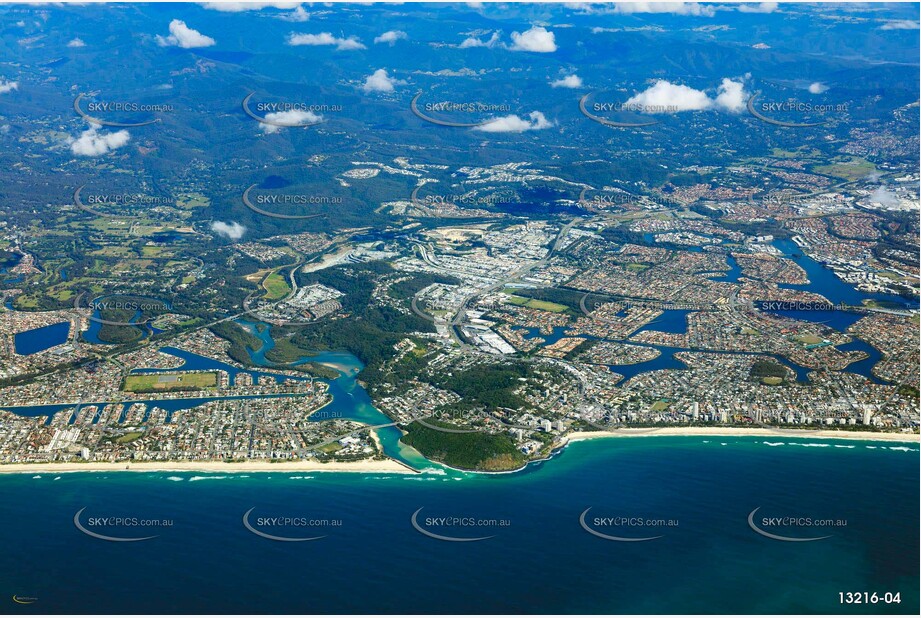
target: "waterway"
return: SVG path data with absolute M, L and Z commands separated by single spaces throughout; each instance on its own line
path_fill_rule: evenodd
M 319 421 L 337 418 L 356 421 L 370 425 L 390 425 L 394 421 L 374 407 L 369 395 L 357 380 L 364 364 L 352 354 L 344 351 L 321 351 L 301 358 L 293 364 L 317 363 L 336 371 L 340 375 L 332 380 L 326 380 L 332 401 L 312 416 L 310 420 Z M 395 426 L 385 426 L 374 430 L 377 435 L 384 453 L 417 469 L 433 467 L 432 463 L 414 449 L 400 442 L 403 432 Z M 275 346 L 269 325 L 245 320 L 235 321 L 263 343 L 258 350 L 249 350 L 251 361 L 257 365 L 279 367 L 267 361 L 264 355 Z
M 65 343 L 68 339 L 71 323 L 66 321 L 14 334 L 14 345 L 16 353 L 22 355 L 31 355 Z
M 775 239 L 772 244 L 786 257 L 791 259 L 805 270 L 809 280 L 809 284 L 780 284 L 781 288 L 807 291 L 822 295 L 834 304 L 845 304 L 857 306 L 861 306 L 864 299 L 895 303 L 900 306 L 918 308 L 917 301 L 913 305 L 906 299 L 896 295 L 864 292 L 838 278 L 833 271 L 807 255 L 790 239 Z

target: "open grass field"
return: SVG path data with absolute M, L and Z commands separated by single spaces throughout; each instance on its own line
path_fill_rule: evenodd
M 149 258 L 168 258 L 174 256 L 175 252 L 165 247 L 151 246 L 144 246 L 141 250 L 142 257 Z
M 822 338 L 815 335 L 798 335 L 794 337 L 795 341 L 808 345 L 813 345 L 821 343 L 823 340 Z
M 204 208 L 210 205 L 210 199 L 202 194 L 193 193 L 178 195 L 176 202 L 177 207 L 185 209 L 200 208 Z
M 567 307 L 561 304 L 518 296 L 514 295 L 510 297 L 509 302 L 514 305 L 527 307 L 529 308 L 559 313 L 566 311 Z
M 167 373 L 136 375 L 128 375 L 124 381 L 123 390 L 129 392 L 146 392 L 159 391 L 167 392 L 172 390 L 183 389 L 213 387 L 217 385 L 217 374 L 213 372 L 201 372 L 197 373 Z
M 275 272 L 266 277 L 262 284 L 267 293 L 266 300 L 279 300 L 283 298 L 289 293 L 291 289 L 286 279 L 282 274 Z
M 815 166 L 812 171 L 820 174 L 842 178 L 849 181 L 854 181 L 867 176 L 876 171 L 876 166 L 863 158 L 854 157 L 847 161 L 842 160 L 825 165 Z
M 143 432 L 129 432 L 125 434 L 116 438 L 116 442 L 123 444 L 132 442 L 137 439 L 144 435 Z
M 57 300 L 62 301 L 66 301 L 72 299 L 75 293 L 72 290 L 64 288 L 54 288 L 48 291 L 48 295 Z

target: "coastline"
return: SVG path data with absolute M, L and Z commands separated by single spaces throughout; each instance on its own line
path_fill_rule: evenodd
M 609 431 L 573 432 L 567 436 L 568 442 L 573 442 L 603 438 L 619 438 L 667 436 L 676 437 L 737 437 L 812 438 L 914 443 L 921 441 L 919 434 L 884 432 L 850 431 L 826 430 L 748 428 L 734 427 L 664 427 L 662 428 L 627 429 Z
M 411 469 L 390 459 L 347 462 L 322 463 L 315 461 L 299 461 L 272 463 L 263 461 L 251 461 L 236 463 L 201 461 L 202 462 L 117 462 L 0 464 L 0 474 L 31 473 L 111 472 L 218 472 L 222 473 L 307 472 L 395 473 L 402 474 L 416 474 Z
M 348 473 L 377 473 L 414 475 L 420 472 L 400 462 L 388 458 L 383 460 L 371 460 L 324 463 L 306 460 L 271 463 L 266 461 L 225 462 L 221 461 L 146 462 L 30 463 L 18 463 L 0 464 L 0 474 L 144 472 L 256 473 L 325 472 Z M 809 438 L 911 443 L 921 443 L 921 435 L 907 433 L 793 429 L 777 430 L 762 428 L 718 427 L 667 427 L 646 429 L 626 429 L 611 431 L 574 432 L 568 435 L 560 447 L 565 448 L 569 443 L 606 438 L 669 437 L 736 437 Z M 552 456 L 531 461 L 514 470 L 494 471 L 464 470 L 440 463 L 443 467 L 460 473 L 494 475 L 511 474 L 525 470 L 530 464 L 552 460 Z

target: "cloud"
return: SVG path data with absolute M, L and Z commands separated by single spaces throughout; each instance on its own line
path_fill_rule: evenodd
M 548 121 L 542 112 L 535 111 L 528 114 L 528 120 L 515 115 L 510 115 L 493 119 L 482 125 L 473 128 L 475 130 L 490 133 L 520 133 L 525 131 L 546 129 L 554 126 L 553 123 Z
M 441 69 L 437 71 L 426 71 L 416 70 L 414 73 L 423 75 L 445 77 L 471 77 L 487 73 L 485 69 L 480 69 L 480 71 L 475 71 L 466 67 L 463 67 L 458 70 L 446 69 Z
M 892 20 L 885 23 L 881 28 L 883 30 L 918 30 L 921 25 L 918 21 L 906 20 Z
M 900 204 L 898 197 L 885 186 L 880 186 L 871 193 L 869 197 L 870 202 L 874 202 L 886 207 L 894 207 Z
M 299 125 L 315 124 L 322 121 L 323 117 L 308 110 L 293 109 L 279 112 L 273 112 L 265 115 L 265 119 L 295 128 Z M 267 134 L 273 134 L 278 132 L 285 127 L 279 126 L 274 124 L 260 123 L 260 127 L 263 132 Z
M 310 14 L 300 4 L 292 11 L 279 15 L 278 18 L 284 21 L 293 22 L 305 22 L 310 20 Z
M 751 3 L 742 3 L 738 5 L 739 12 L 746 13 L 773 13 L 778 7 L 778 2 L 762 2 L 757 4 Z
M 78 38 L 74 38 L 67 43 L 67 47 L 72 48 L 78 48 L 85 47 L 85 43 L 82 39 Z
M 394 92 L 394 85 L 405 85 L 405 81 L 395 79 L 388 76 L 386 69 L 379 69 L 367 77 L 362 89 L 366 92 Z
M 296 46 L 335 46 L 337 50 L 343 51 L 365 49 L 367 48 L 354 36 L 346 38 L 338 38 L 327 32 L 317 34 L 290 34 L 287 41 L 289 45 Z
M 219 235 L 235 241 L 240 239 L 246 231 L 246 227 L 237 222 L 233 222 L 227 223 L 219 221 L 213 221 L 210 228 Z
M 662 13 L 697 16 L 704 16 L 711 17 L 715 15 L 715 8 L 711 5 L 705 5 L 694 2 L 632 2 L 628 3 L 616 3 L 613 8 L 607 7 L 600 9 L 604 12 L 612 12 L 625 14 L 658 13 Z M 588 11 L 593 13 L 593 9 Z
M 404 40 L 408 38 L 407 32 L 396 30 L 390 30 L 374 38 L 374 44 L 383 43 L 387 43 L 392 45 L 399 40 Z
M 673 84 L 665 80 L 657 80 L 655 84 L 644 91 L 636 94 L 627 101 L 626 105 L 647 113 L 674 113 L 682 111 L 692 111 L 708 109 L 713 103 L 705 92 L 682 85 Z
M 121 147 L 128 143 L 130 136 L 129 132 L 125 129 L 112 133 L 99 133 L 99 125 L 91 124 L 90 128 L 83 132 L 79 138 L 69 138 L 68 143 L 73 154 L 80 156 L 99 156 Z
M 221 12 L 235 12 L 254 11 L 261 10 L 265 8 L 273 8 L 285 10 L 290 9 L 300 8 L 300 2 L 204 2 L 200 5 L 204 8 Z
M 547 53 L 554 52 L 558 49 L 555 41 L 555 37 L 553 33 L 540 26 L 536 26 L 522 33 L 514 32 L 510 35 L 513 42 L 509 49 L 513 51 L 521 51 L 541 53 Z
M 825 85 L 819 82 L 814 82 L 808 86 L 808 91 L 813 94 L 821 94 L 830 89 Z
M 458 47 L 462 49 L 467 48 L 485 47 L 490 49 L 496 47 L 499 43 L 499 39 L 500 37 L 499 32 L 493 32 L 489 40 L 483 41 L 475 37 L 469 37 L 462 42 Z
M 716 106 L 730 112 L 735 113 L 741 112 L 745 108 L 748 97 L 744 89 L 744 83 L 741 81 L 734 81 L 728 78 L 724 78 L 718 88 L 718 94 L 715 100 Z
M 549 82 L 552 88 L 569 88 L 573 89 L 583 87 L 583 81 L 578 75 L 575 74 L 569 75 L 557 80 Z
M 0 94 L 4 94 L 12 91 L 13 90 L 17 90 L 19 86 L 17 81 L 8 81 L 4 79 L 0 79 Z
M 715 108 L 734 113 L 744 110 L 749 95 L 744 89 L 744 81 L 724 77 L 717 89 L 717 97 L 713 99 L 704 91 L 659 79 L 650 87 L 627 100 L 625 107 L 644 113 L 676 113 L 686 111 L 699 111 Z
M 176 46 L 187 49 L 213 46 L 217 42 L 212 38 L 202 34 L 196 30 L 189 28 L 183 20 L 173 19 L 169 25 L 170 36 L 165 37 L 157 35 L 156 40 L 160 46 Z

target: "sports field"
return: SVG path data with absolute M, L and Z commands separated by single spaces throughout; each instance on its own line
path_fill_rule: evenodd
M 135 375 L 130 375 L 125 378 L 123 390 L 129 392 L 135 392 L 168 391 L 180 389 L 213 387 L 217 385 L 217 374 L 213 372 L 198 372 L 194 373 L 166 373 Z
M 515 305 L 528 307 L 529 308 L 559 313 L 567 310 L 567 306 L 561 304 L 529 298 L 514 295 L 510 297 L 509 302 Z

